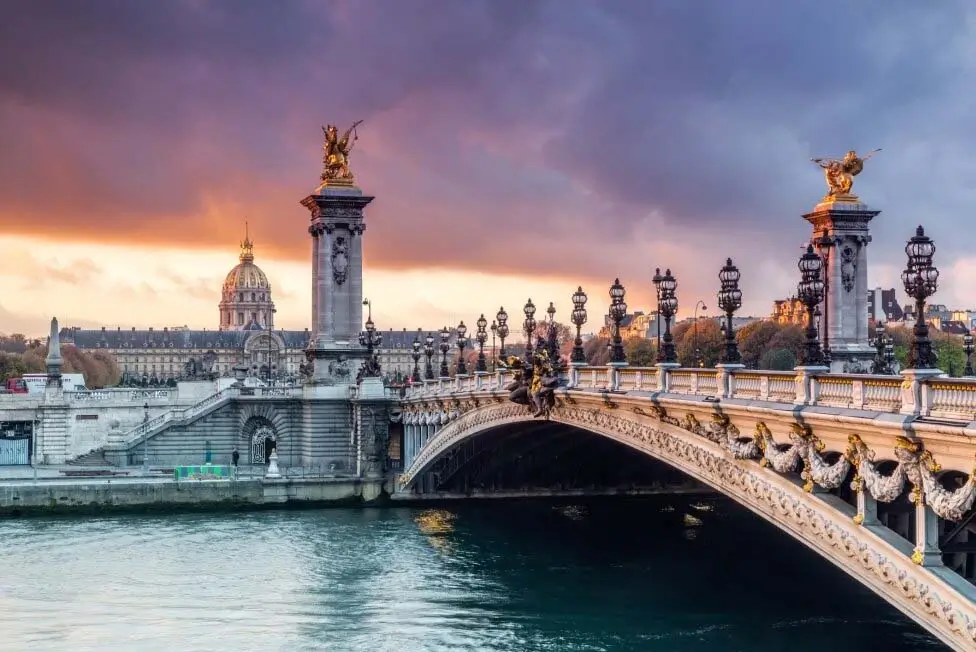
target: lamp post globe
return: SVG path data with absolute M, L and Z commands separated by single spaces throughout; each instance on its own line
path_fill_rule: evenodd
M 487 372 L 487 367 L 484 351 L 484 347 L 487 340 L 487 320 L 482 313 L 476 323 L 477 328 L 476 337 L 479 348 L 476 370 L 478 372 Z
M 623 347 L 620 329 L 622 321 L 626 315 L 627 307 L 625 300 L 625 289 L 618 277 L 610 287 L 609 292 L 611 300 L 609 311 L 609 316 L 613 324 L 610 361 L 611 364 L 626 364 L 626 359 Z
M 572 296 L 573 310 L 571 314 L 571 320 L 576 328 L 576 335 L 574 341 L 574 345 L 571 356 L 571 362 L 575 364 L 585 364 L 586 360 L 581 337 L 581 329 L 587 320 L 587 312 L 585 306 L 587 302 L 588 298 L 580 285 L 577 290 Z
M 445 378 L 450 377 L 450 372 L 447 361 L 448 353 L 450 349 L 450 345 L 449 341 L 450 337 L 450 331 L 446 326 L 442 328 L 439 334 L 440 340 L 441 362 L 440 367 L 440 377 Z
M 939 270 L 932 265 L 935 251 L 935 244 L 924 232 L 924 228 L 919 224 L 914 235 L 907 243 L 905 249 L 908 260 L 907 268 L 902 272 L 902 280 L 907 294 L 914 299 L 916 319 L 913 331 L 913 338 L 906 362 L 906 369 L 935 369 L 937 365 L 937 358 L 933 350 L 929 336 L 929 330 L 925 317 L 926 300 L 937 292 L 938 286 Z
M 526 338 L 526 345 L 525 350 L 527 359 L 531 360 L 533 351 L 533 344 L 532 339 L 536 324 L 534 317 L 536 311 L 536 307 L 530 298 L 524 306 L 523 311 L 525 318 L 523 325 L 523 332 Z
M 426 358 L 424 378 L 430 380 L 434 379 L 434 374 L 432 360 L 435 350 L 435 339 L 432 333 L 428 333 L 424 340 L 424 353 Z
M 497 328 L 496 332 L 500 342 L 500 347 L 496 357 L 504 359 L 507 355 L 505 348 L 505 339 L 509 336 L 508 315 L 503 306 L 499 308 L 495 318 L 497 324 Z
M 807 309 L 807 317 L 806 340 L 801 363 L 805 366 L 822 366 L 826 363 L 818 335 L 815 313 L 817 308 L 824 298 L 825 287 L 821 275 L 823 264 L 823 260 L 819 254 L 815 252 L 812 242 L 798 261 L 798 268 L 801 273 L 801 279 L 797 287 L 797 296 Z
M 658 302 L 660 315 L 665 319 L 665 330 L 658 353 L 658 363 L 677 364 L 677 354 L 670 329 L 672 320 L 677 313 L 678 305 L 676 294 L 677 282 L 670 269 L 666 269 L 665 273 L 661 278 L 658 286 L 660 290 L 660 297 Z
M 467 344 L 467 328 L 462 319 L 457 328 L 456 345 L 458 349 L 458 359 L 456 367 L 456 375 L 466 375 L 467 373 L 466 365 L 464 359 L 464 350 Z
M 718 296 L 718 307 L 727 315 L 723 330 L 725 341 L 722 359 L 723 364 L 740 364 L 741 358 L 736 341 L 733 325 L 733 315 L 741 307 L 742 299 L 742 294 L 738 286 L 741 275 L 739 270 L 733 263 L 731 258 L 727 258 L 726 264 L 719 271 L 720 289 Z

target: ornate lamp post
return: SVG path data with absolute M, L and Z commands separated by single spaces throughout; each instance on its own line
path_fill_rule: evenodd
M 537 323 L 534 317 L 537 308 L 529 298 L 523 309 L 525 317 L 523 324 L 523 331 L 526 337 L 526 345 L 525 349 L 526 357 L 531 360 L 533 349 L 532 339 Z
M 802 279 L 798 285 L 797 296 L 806 308 L 808 314 L 805 347 L 802 358 L 802 365 L 807 366 L 823 366 L 826 362 L 820 344 L 815 319 L 815 311 L 818 305 L 822 302 L 824 294 L 824 284 L 821 278 L 823 259 L 814 250 L 813 245 L 809 244 L 806 251 L 801 257 L 798 264 Z
M 505 340 L 508 336 L 510 331 L 509 327 L 507 323 L 508 319 L 508 315 L 504 308 L 502 306 L 496 314 L 497 332 L 500 342 L 500 347 L 496 358 L 504 358 L 508 355 L 505 349 Z
M 479 350 L 476 369 L 477 372 L 487 372 L 486 360 L 484 352 L 484 347 L 487 340 L 487 320 L 482 313 L 476 323 L 477 328 L 476 335 L 476 341 L 478 342 Z
M 576 333 L 573 350 L 571 356 L 571 362 L 575 364 L 585 364 L 586 360 L 581 337 L 581 327 L 587 322 L 587 313 L 585 307 L 588 297 L 579 285 L 578 290 L 572 295 L 572 300 L 574 308 L 571 314 L 571 320 L 576 328 Z
M 609 310 L 609 316 L 613 323 L 610 360 L 610 364 L 626 364 L 626 359 L 620 333 L 620 325 L 626 315 L 627 305 L 625 302 L 625 289 L 617 278 L 611 286 L 609 292 L 611 299 L 611 304 Z
M 974 372 L 972 364 L 972 355 L 976 347 L 974 347 L 974 338 L 971 332 L 968 331 L 963 337 L 964 347 L 964 351 L 966 355 L 966 363 L 964 373 L 965 376 L 969 377 L 974 375 Z
M 667 269 L 659 284 L 660 296 L 658 303 L 659 314 L 665 318 L 665 331 L 663 335 L 663 340 L 659 348 L 657 357 L 658 363 L 665 363 L 672 364 L 677 363 L 677 355 L 670 330 L 671 326 L 671 321 L 677 312 L 678 306 L 676 295 L 677 281 L 672 275 L 671 270 Z
M 492 357 L 492 364 L 491 369 L 493 373 L 495 370 L 498 356 L 496 349 L 496 340 L 498 329 L 497 323 L 493 320 L 490 326 L 490 328 L 492 339 L 491 351 Z
M 420 377 L 419 361 L 422 355 L 422 344 L 420 340 L 421 331 L 419 328 L 412 343 L 412 353 L 411 353 L 414 363 L 411 380 L 414 382 L 420 381 L 421 375 Z
M 695 307 L 693 321 L 693 337 L 695 361 L 696 366 L 700 367 L 704 367 L 704 361 L 702 357 L 698 342 L 698 335 L 697 331 L 698 321 L 698 309 L 700 305 L 702 312 L 707 312 L 707 307 L 702 300 L 697 300 Z
M 424 354 L 426 358 L 425 369 L 425 379 L 431 380 L 435 378 L 432 364 L 432 360 L 435 350 L 434 346 L 435 342 L 435 338 L 432 334 L 428 333 L 425 338 L 424 343 Z
M 443 327 L 439 334 L 440 340 L 441 362 L 439 371 L 440 377 L 445 378 L 450 377 L 450 371 L 447 362 L 447 356 L 450 349 L 450 345 L 449 341 L 450 337 L 450 332 L 447 327 Z
M 719 273 L 721 288 L 718 294 L 718 307 L 726 314 L 726 322 L 723 329 L 725 337 L 725 344 L 722 359 L 723 364 L 737 364 L 741 363 L 741 357 L 738 349 L 733 326 L 733 315 L 741 307 L 742 295 L 738 285 L 740 277 L 740 270 L 732 263 L 732 259 L 728 258 L 726 264 L 721 269 Z
M 376 377 L 380 375 L 380 367 L 374 349 L 380 346 L 382 342 L 382 334 L 377 332 L 370 313 L 365 325 L 365 330 L 360 333 L 359 338 L 360 345 L 365 346 L 367 350 L 367 360 L 363 370 L 363 377 Z M 365 300 L 364 305 L 370 305 Z
M 937 369 L 937 359 L 932 349 L 928 334 L 928 326 L 925 320 L 925 301 L 937 291 L 939 272 L 932 264 L 935 246 L 932 240 L 925 236 L 923 226 L 918 226 L 914 237 L 909 240 L 905 249 L 908 259 L 908 265 L 901 275 L 907 294 L 915 300 L 916 321 L 913 331 L 913 339 L 907 359 L 906 369 Z
M 656 304 L 655 319 L 657 331 L 657 340 L 656 344 L 657 350 L 659 353 L 661 349 L 661 326 L 660 322 L 661 318 L 660 306 L 661 302 L 661 285 L 663 278 L 660 272 L 660 268 L 655 268 L 655 273 L 652 279 L 652 283 L 654 284 L 656 297 Z
M 559 356 L 558 332 L 555 320 L 556 309 L 553 302 L 550 302 L 547 312 L 547 325 L 548 323 L 546 342 L 546 347 L 550 360 L 555 361 Z
M 467 333 L 467 328 L 462 319 L 457 328 L 456 344 L 458 349 L 458 359 L 456 367 L 456 375 L 466 375 L 467 371 L 464 359 L 464 350 L 468 342 L 466 335 Z
M 824 285 L 822 343 L 823 341 L 823 354 L 825 364 L 829 366 L 831 361 L 831 355 L 829 341 L 829 295 L 830 289 L 829 266 L 831 251 L 835 243 L 833 239 L 828 234 L 827 229 L 823 229 L 820 237 L 816 239 L 816 245 L 820 253 L 823 263 L 823 281 Z

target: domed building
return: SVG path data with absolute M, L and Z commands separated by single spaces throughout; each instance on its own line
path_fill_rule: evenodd
M 227 274 L 222 287 L 221 300 L 219 304 L 219 331 L 237 330 L 266 330 L 273 329 L 274 304 L 271 297 L 271 287 L 265 274 L 254 262 L 253 246 L 246 228 L 245 238 L 241 245 L 240 262 Z
M 272 297 L 272 289 L 266 275 L 254 262 L 254 245 L 245 229 L 245 239 L 240 245 L 239 263 L 225 276 L 218 305 L 219 321 L 217 330 L 180 327 L 151 328 L 144 330 L 115 328 L 83 329 L 72 327 L 61 329 L 61 341 L 84 350 L 104 350 L 114 355 L 123 374 L 123 383 L 153 385 L 183 379 L 209 375 L 234 376 L 234 366 L 246 367 L 249 375 L 265 380 L 297 380 L 310 338 L 309 330 L 274 330 L 275 307 Z M 413 367 L 411 344 L 417 333 L 404 331 L 386 331 L 378 353 L 384 373 L 409 375 Z

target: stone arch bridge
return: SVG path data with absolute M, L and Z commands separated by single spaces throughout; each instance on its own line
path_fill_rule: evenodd
M 468 466 L 498 462 L 492 448 L 510 443 L 518 432 L 539 445 L 544 429 L 559 433 L 546 442 L 575 435 L 593 437 L 665 463 L 726 495 L 824 556 L 956 650 L 976 650 L 976 532 L 970 527 L 976 490 L 974 468 L 976 422 L 976 381 L 941 378 L 923 380 L 861 375 L 808 375 L 803 372 L 761 372 L 732 369 L 676 369 L 665 367 L 645 369 L 575 368 L 548 419 L 532 417 L 531 409 L 509 402 L 504 388 L 511 380 L 504 371 L 428 381 L 410 387 L 401 404 L 404 433 L 404 471 L 397 480 L 395 497 L 431 493 Z

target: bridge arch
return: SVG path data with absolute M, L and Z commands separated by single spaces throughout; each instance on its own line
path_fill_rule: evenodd
M 962 587 L 949 569 L 920 566 L 912 562 L 912 544 L 881 526 L 861 525 L 854 519 L 856 510 L 836 495 L 808 493 L 800 482 L 780 474 L 788 460 L 779 465 L 776 459 L 788 453 L 767 445 L 758 425 L 756 439 L 728 437 L 724 445 L 711 439 L 709 431 L 690 416 L 683 422 L 635 409 L 631 411 L 564 405 L 552 410 L 551 421 L 583 429 L 640 451 L 675 468 L 731 498 L 826 558 L 958 651 L 976 647 L 976 604 L 972 600 L 972 587 Z M 400 478 L 400 489 L 407 491 L 439 458 L 467 440 L 508 424 L 535 423 L 526 407 L 508 403 L 490 403 L 449 417 Z M 850 466 L 837 464 L 838 485 L 848 476 Z M 751 460 L 759 448 L 768 467 Z

